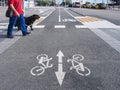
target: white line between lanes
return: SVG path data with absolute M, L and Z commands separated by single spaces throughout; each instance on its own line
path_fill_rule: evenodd
M 66 28 L 66 26 L 64 25 L 55 25 L 54 28 Z
M 75 25 L 76 28 L 89 28 L 87 26 L 83 25 Z

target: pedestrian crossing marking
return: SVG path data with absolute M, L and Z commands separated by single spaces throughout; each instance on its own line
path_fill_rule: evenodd
M 77 17 L 76 19 L 81 22 L 83 23 L 90 22 L 103 21 L 103 19 L 98 18 L 94 17 L 90 17 L 86 16 L 88 17 Z
M 0 26 L 7 25 L 10 23 L 0 23 Z
M 37 26 L 33 26 L 33 28 L 45 28 L 45 25 L 35 25 Z

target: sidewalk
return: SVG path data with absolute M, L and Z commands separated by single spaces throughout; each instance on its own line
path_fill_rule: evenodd
M 0 6 L 0 23 L 3 23 L 8 22 L 9 19 L 6 17 L 5 18 L 5 13 L 7 9 L 7 6 L 3 7 L 4 6 Z

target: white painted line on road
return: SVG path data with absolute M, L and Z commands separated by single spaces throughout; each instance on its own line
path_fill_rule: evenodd
M 55 25 L 54 28 L 66 28 L 66 26 L 64 25 Z
M 39 14 L 41 14 L 42 13 L 46 11 L 42 9 L 37 9 L 39 10 Z
M 43 15 L 47 15 L 52 11 L 50 10 L 45 10 L 44 13 L 40 14 Z
M 35 25 L 37 26 L 33 26 L 33 28 L 45 28 L 45 25 Z
M 90 29 L 92 31 L 106 42 L 112 47 L 120 53 L 120 41 L 118 40 L 117 40 L 111 36 L 102 31 L 103 30 L 97 29 L 92 29 L 94 28 Z
M 117 29 L 117 27 L 120 31 L 120 26 L 116 26 L 115 28 Z
M 87 26 L 83 25 L 75 25 L 76 28 L 89 28 Z
M 68 14 L 74 18 L 74 16 L 72 14 L 67 11 L 67 9 L 64 9 Z
M 5 30 L 9 27 L 7 26 L 0 26 L 0 29 Z M 16 27 L 13 27 L 13 29 L 16 29 Z
M 0 23 L 0 27 L 2 25 L 8 25 L 10 23 Z
M 61 18 L 60 7 L 59 10 L 59 22 L 61 22 Z
M 66 22 L 76 22 L 76 20 L 75 19 L 67 18 L 69 19 L 64 19 L 61 21 Z
M 7 29 L 9 27 L 5 26 L 0 26 L 0 29 Z
M 74 18 L 79 22 L 79 20 L 75 18 L 72 14 L 65 9 L 65 10 L 68 14 Z
M 61 16 L 59 14 L 59 22 L 61 22 Z
M 55 11 L 55 9 L 51 11 L 45 18 L 46 18 L 50 15 Z
M 1 54 L 12 45 L 19 39 L 22 38 L 20 36 L 16 36 L 12 39 L 6 38 L 4 41 L 0 42 L 0 54 Z M 16 34 L 20 34 L 22 32 L 18 31 L 20 32 L 14 33 Z

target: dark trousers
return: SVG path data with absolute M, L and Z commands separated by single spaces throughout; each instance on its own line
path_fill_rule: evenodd
M 25 26 L 25 20 L 23 14 L 21 14 L 20 17 L 16 16 L 14 16 L 9 19 L 9 23 L 8 27 L 7 36 L 12 36 L 13 34 L 13 28 L 18 18 L 20 19 L 20 27 L 23 35 L 25 35 L 27 32 L 27 30 Z

